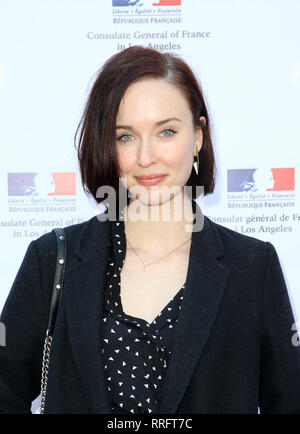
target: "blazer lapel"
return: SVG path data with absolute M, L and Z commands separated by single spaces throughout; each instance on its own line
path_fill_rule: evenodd
M 223 256 L 223 244 L 213 224 L 205 217 L 204 228 L 199 232 L 193 232 L 190 253 L 190 259 L 184 297 L 179 317 L 175 331 L 174 347 L 164 382 L 159 412 L 160 414 L 175 413 L 180 404 L 194 371 L 203 351 L 221 304 L 229 272 L 227 268 L 218 262 L 217 258 Z
M 101 356 L 103 297 L 105 288 L 106 268 L 110 244 L 110 233 L 109 222 L 101 223 L 95 218 L 90 221 L 82 235 L 75 253 L 77 260 L 66 272 L 65 277 L 64 289 L 67 307 L 68 329 L 71 346 L 78 368 L 92 413 L 110 413 L 111 411 L 105 377 L 103 360 Z

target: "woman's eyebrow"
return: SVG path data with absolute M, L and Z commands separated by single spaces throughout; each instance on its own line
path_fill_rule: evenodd
M 159 121 L 154 124 L 156 126 L 158 126 L 170 121 L 180 121 L 182 120 L 175 117 L 171 117 L 164 120 Z M 132 130 L 135 129 L 131 126 L 127 125 L 118 125 L 117 124 L 116 129 L 125 129 Z

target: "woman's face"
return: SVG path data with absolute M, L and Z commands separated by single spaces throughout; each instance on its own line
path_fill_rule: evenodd
M 179 193 L 189 178 L 193 167 L 193 153 L 196 142 L 199 151 L 202 145 L 202 129 L 194 129 L 191 110 L 185 97 L 177 87 L 160 79 L 145 79 L 138 82 L 132 83 L 127 89 L 121 101 L 117 115 L 116 130 L 118 162 L 121 170 L 120 177 L 126 180 L 126 188 L 136 195 L 140 202 L 153 205 L 163 203 L 171 199 L 170 192 L 174 195 Z M 158 184 L 150 186 L 143 185 L 136 177 L 147 176 L 154 174 L 161 174 L 166 175 Z

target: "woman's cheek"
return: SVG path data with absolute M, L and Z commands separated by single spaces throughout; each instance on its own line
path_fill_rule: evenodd
M 118 162 L 122 172 L 125 172 L 129 170 L 135 165 L 136 159 L 136 158 L 133 152 L 129 152 L 128 150 L 120 150 L 122 151 L 118 151 L 117 154 Z
M 173 144 L 169 147 L 164 149 L 163 156 L 163 160 L 168 161 L 172 164 L 176 165 L 177 164 L 182 164 L 183 161 L 188 161 L 192 158 L 190 156 L 192 153 L 192 151 L 186 142 L 185 142 L 181 140 L 180 141 L 176 141 L 176 143 L 171 143 Z

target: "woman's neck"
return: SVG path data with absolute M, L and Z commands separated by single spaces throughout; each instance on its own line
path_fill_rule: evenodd
M 127 238 L 132 245 L 141 252 L 147 252 L 151 251 L 152 254 L 169 251 L 191 238 L 191 229 L 194 217 L 193 214 L 192 200 L 182 193 L 180 197 L 174 197 L 165 203 L 152 206 L 144 205 L 136 199 L 132 201 L 124 209 L 124 215 L 125 233 Z

